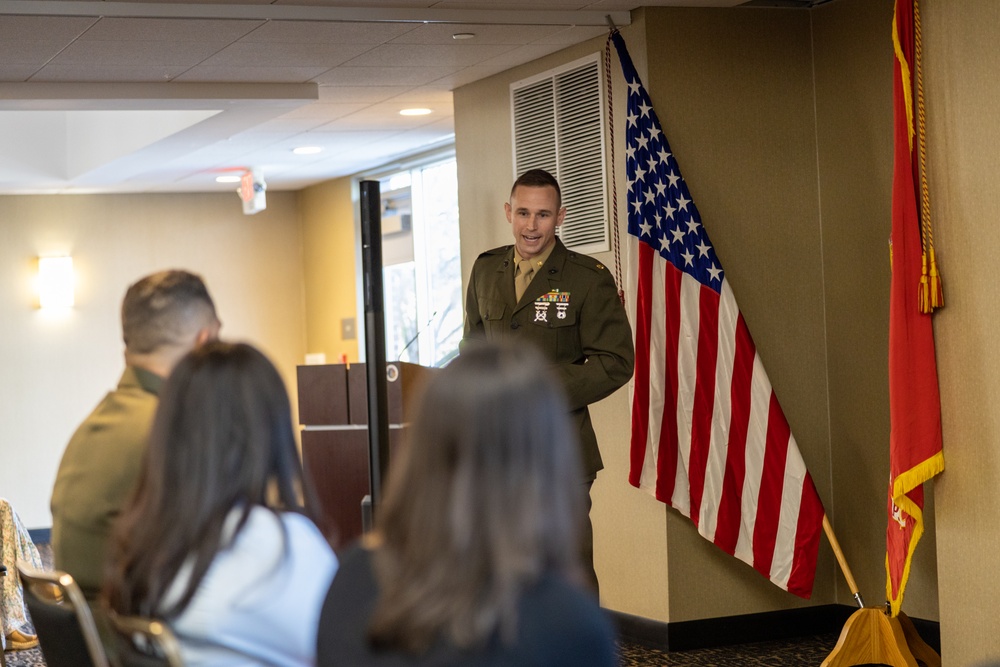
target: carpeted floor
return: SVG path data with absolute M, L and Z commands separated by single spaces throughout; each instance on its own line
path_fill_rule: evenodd
M 836 645 L 837 635 L 820 635 L 796 640 L 754 643 L 721 648 L 680 651 L 669 653 L 624 641 L 620 647 L 621 667 L 653 667 L 657 666 L 690 667 L 817 667 Z M 25 667 L 46 666 L 39 648 L 19 651 L 9 651 L 5 653 L 7 667 Z M 49 545 L 41 543 L 38 547 L 45 566 L 51 567 L 52 559 Z
M 819 636 L 782 641 L 764 642 L 717 648 L 672 652 L 668 653 L 624 642 L 620 649 L 622 667 L 650 667 L 654 666 L 693 667 L 818 667 L 836 645 L 837 635 L 819 635 Z
M 633 644 L 623 644 L 620 650 L 622 667 L 651 667 L 655 666 L 690 667 L 817 667 L 832 649 L 836 641 L 836 636 L 824 635 L 795 641 L 767 642 L 715 649 L 705 649 L 667 653 Z M 46 665 L 38 648 L 24 651 L 14 651 L 6 653 L 8 667 L 32 667 Z

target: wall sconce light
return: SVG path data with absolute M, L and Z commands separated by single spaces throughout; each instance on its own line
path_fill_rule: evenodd
M 72 307 L 74 303 L 74 286 L 75 282 L 72 257 L 66 256 L 62 257 L 39 257 L 38 262 L 38 283 L 39 305 L 40 309 L 63 309 Z

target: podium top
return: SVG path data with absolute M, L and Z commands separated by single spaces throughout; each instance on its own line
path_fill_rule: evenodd
M 304 365 L 297 367 L 299 410 L 299 422 L 305 426 L 368 425 L 367 367 L 365 363 L 348 364 Z M 422 385 L 437 369 L 407 362 L 394 361 L 386 363 L 388 414 L 390 425 L 401 425 L 411 420 L 414 401 Z

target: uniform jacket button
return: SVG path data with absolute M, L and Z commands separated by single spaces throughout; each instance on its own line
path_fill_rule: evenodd
M 519 326 L 519 323 L 516 321 L 512 321 L 510 326 L 512 330 L 516 330 Z

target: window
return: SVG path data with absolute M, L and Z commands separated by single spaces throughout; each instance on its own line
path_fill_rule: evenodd
M 430 366 L 442 366 L 457 355 L 463 327 L 456 162 L 453 156 L 379 177 L 382 214 L 382 242 L 386 347 L 386 358 L 391 361 L 400 360 Z
M 609 250 L 608 233 L 608 209 L 606 199 L 604 100 L 597 54 L 535 77 L 513 83 L 511 90 L 515 177 L 528 169 L 539 168 L 549 171 L 559 180 L 567 213 L 566 219 L 559 231 L 560 237 L 566 245 L 582 252 L 599 252 Z

